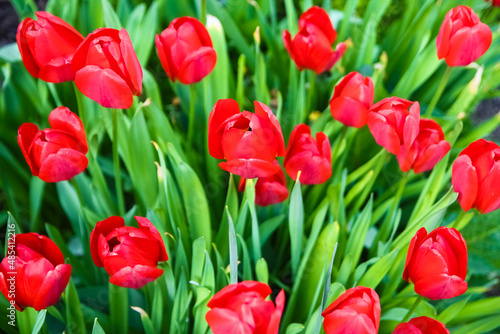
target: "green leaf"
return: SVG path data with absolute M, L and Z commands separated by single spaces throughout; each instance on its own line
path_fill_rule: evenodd
M 266 261 L 263 257 L 257 261 L 255 270 L 256 272 L 257 280 L 266 284 L 269 284 L 269 277 L 268 266 Z
M 92 334 L 106 334 L 102 327 L 98 321 L 98 320 L 97 316 L 94 320 L 94 326 L 93 324 Z
M 234 284 L 238 282 L 238 254 L 236 236 L 233 221 L 230 214 L 227 205 L 226 207 L 226 213 L 228 218 L 229 236 L 229 247 L 230 269 L 230 284 Z
M 245 196 L 247 197 L 247 201 L 249 208 L 251 216 L 252 222 L 252 248 L 254 260 L 255 262 L 262 257 L 261 252 L 261 247 L 259 231 L 258 225 L 259 227 L 258 220 L 255 205 L 255 184 L 256 180 L 252 179 L 247 179 L 245 189 Z
M 288 326 L 286 331 L 285 334 L 298 334 L 303 332 L 304 328 L 305 328 L 303 324 L 295 323 L 293 323 Z
M 121 333 L 126 334 L 128 331 L 128 318 L 129 311 L 128 292 L 127 288 L 121 287 L 110 283 L 108 284 L 109 294 L 109 303 L 110 323 L 113 333 Z
M 304 213 L 301 189 L 299 178 L 301 176 L 297 176 L 297 180 L 292 190 L 290 198 L 289 221 L 290 242 L 291 248 L 291 260 L 292 274 L 295 278 L 299 266 L 302 244 L 303 231 L 304 217 Z
M 67 329 L 69 334 L 76 333 L 85 333 L 85 325 L 82 311 L 77 291 L 72 279 L 70 279 L 64 294 L 65 298 L 66 310 L 66 323 Z
M 471 323 L 463 326 L 453 332 L 455 334 L 474 334 L 489 333 L 496 328 L 500 327 L 500 315 L 493 316 L 478 320 Z
M 101 0 L 102 6 L 105 25 L 110 28 L 119 29 L 123 28 L 122 27 L 119 18 L 110 2 L 107 0 Z
M 5 236 L 5 242 L 4 253 L 6 258 L 8 254 L 9 255 L 14 254 L 9 252 L 9 247 L 8 249 L 9 244 L 9 240 L 12 240 L 12 242 L 15 242 L 15 236 L 22 233 L 21 229 L 19 225 L 13 216 L 10 212 L 8 212 L 7 225 L 7 230 Z M 11 249 L 10 249 L 11 252 L 13 250 Z
M 358 283 L 357 285 L 362 286 L 371 287 L 369 288 L 375 289 L 394 264 L 396 258 L 399 251 L 397 248 L 387 254 L 374 264 L 365 274 Z
M 195 282 L 200 283 L 202 278 L 203 272 L 203 268 L 205 259 L 206 243 L 204 237 L 200 237 L 194 241 L 192 245 L 193 251 L 192 253 L 191 272 L 190 280 Z
M 17 43 L 12 43 L 4 46 L 0 48 L 0 60 L 4 62 L 11 62 L 9 63 L 21 61 L 21 57 Z
M 463 299 L 450 305 L 444 310 L 440 313 L 436 320 L 437 320 L 445 324 L 449 323 L 452 319 L 454 319 L 459 312 L 463 309 L 470 299 L 470 295 L 469 297 Z
M 46 309 L 42 309 L 39 313 L 38 311 L 38 317 L 37 315 L 35 326 L 33 327 L 32 334 L 38 334 L 42 328 L 43 324 L 44 324 L 47 311 Z
M 134 306 L 131 306 L 131 309 L 139 313 L 140 315 L 144 330 L 146 334 L 152 334 L 156 333 L 156 332 L 153 327 L 152 323 L 149 317 L 149 316 L 142 308 Z

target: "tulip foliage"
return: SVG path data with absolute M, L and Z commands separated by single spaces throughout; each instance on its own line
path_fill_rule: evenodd
M 500 6 L 496 0 L 402 1 L 379 0 L 153 1 L 111 0 L 67 1 L 49 0 L 43 10 L 32 0 L 11 0 L 19 16 L 17 32 L 0 47 L 0 230 L 5 234 L 0 271 L 0 332 L 5 333 L 243 333 L 247 334 L 424 333 L 500 333 L 499 259 L 500 163 L 498 100 L 500 83 Z

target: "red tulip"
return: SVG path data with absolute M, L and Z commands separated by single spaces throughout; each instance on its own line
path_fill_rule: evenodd
M 405 172 L 411 169 L 413 169 L 416 174 L 430 170 L 447 154 L 451 147 L 449 143 L 444 139 L 444 135 L 442 130 L 438 123 L 430 119 L 420 119 L 419 133 L 416 139 L 408 150 L 402 145 L 399 153 L 397 157 L 401 170 Z
M 80 118 L 66 107 L 58 107 L 51 112 L 49 116 L 49 122 L 52 128 L 41 130 L 34 124 L 30 123 L 25 123 L 20 126 L 18 130 L 18 143 L 29 166 L 33 175 L 46 182 L 57 182 L 71 179 L 85 170 L 88 164 L 88 161 L 85 155 L 88 149 L 85 132 Z
M 206 28 L 200 21 L 195 18 L 189 17 L 180 17 L 172 21 L 169 26 L 160 35 L 156 35 L 155 41 L 158 54 L 162 65 L 169 78 L 174 82 L 178 79 L 184 84 L 192 84 L 200 81 L 212 71 L 215 66 L 217 57 L 209 34 Z
M 41 11 L 35 13 L 38 21 L 28 18 L 24 19 L 18 26 L 16 38 L 22 60 L 28 71 L 33 77 L 41 79 L 48 82 L 58 83 L 73 80 L 75 75 L 71 67 L 71 60 L 77 48 L 84 38 L 81 34 L 70 25 L 63 20 L 47 12 Z
M 289 194 L 285 177 L 283 171 L 280 167 L 278 172 L 270 176 L 266 177 L 259 177 L 255 185 L 255 203 L 260 206 L 267 206 L 269 205 L 283 202 L 288 196 Z M 242 177 L 238 188 L 239 191 L 243 192 L 245 189 L 246 178 Z M 274 164 L 279 166 L 278 162 L 275 159 Z
M 466 6 L 459 6 L 450 10 L 446 15 L 436 40 L 438 59 L 444 58 L 447 64 L 452 67 L 459 66 L 465 66 L 475 61 L 487 51 L 492 41 L 492 33 L 488 25 L 482 23 L 476 13 L 470 8 Z
M 330 101 L 330 110 L 334 118 L 342 123 L 346 126 L 361 128 L 366 124 L 368 111 L 373 104 L 374 96 L 374 88 L 372 79 L 369 77 L 364 78 L 359 72 L 351 72 L 342 79 L 336 86 L 332 97 Z
M 331 304 L 328 308 L 323 311 L 322 315 L 324 318 L 323 327 L 326 334 L 348 333 L 365 334 L 376 334 L 378 331 L 381 311 L 379 297 L 373 289 L 361 286 L 347 290 Z
M 299 30 L 292 41 L 290 33 L 286 30 L 283 31 L 283 39 L 285 47 L 299 70 L 308 69 L 314 70 L 318 74 L 322 72 L 330 70 L 333 65 L 341 58 L 347 48 L 345 43 L 339 43 L 334 52 L 331 46 L 335 41 L 337 34 L 326 11 L 319 7 L 315 6 L 310 8 L 302 14 L 299 20 Z
M 78 48 L 72 60 L 72 66 L 75 73 L 75 84 L 83 94 L 107 108 L 127 109 L 133 104 L 133 95 L 140 96 L 141 92 L 143 75 L 141 66 L 137 58 L 128 34 L 125 29 L 118 30 L 110 28 L 100 28 L 91 33 Z
M 224 159 L 228 161 L 219 163 L 221 168 L 234 174 L 247 178 L 251 178 L 271 176 L 279 171 L 280 167 L 274 164 L 275 156 L 283 156 L 285 152 L 284 140 L 279 122 L 269 107 L 262 103 L 254 101 L 255 113 L 251 113 L 247 111 L 240 112 L 238 103 L 231 99 L 221 99 L 215 105 L 209 117 L 208 128 L 208 143 L 210 155 L 217 159 Z
M 498 7 L 500 7 L 500 0 L 492 0 L 492 5 Z
M 277 334 L 279 329 L 279 325 L 284 306 L 284 301 L 285 297 L 282 289 L 276 298 L 276 307 L 271 300 L 265 300 L 272 292 L 268 285 L 257 281 L 244 281 L 240 283 L 228 285 L 214 295 L 207 305 L 211 309 L 206 314 L 206 320 L 211 329 L 214 334 L 224 334 L 228 333 L 237 334 Z
M 392 334 L 448 334 L 450 333 L 443 323 L 433 319 L 425 316 L 414 318 L 408 322 L 399 324 L 395 329 Z
M 39 311 L 57 303 L 62 293 L 65 289 L 70 278 L 71 272 L 71 265 L 64 264 L 64 257 L 62 253 L 55 243 L 47 237 L 36 233 L 25 233 L 17 235 L 9 240 L 7 251 L 7 256 L 2 261 L 0 265 L 0 290 L 2 293 L 17 310 L 22 311 L 27 307 L 33 307 L 35 310 Z
M 412 239 L 410 243 L 403 275 L 403 279 L 408 282 L 412 282 L 416 293 L 422 296 L 435 300 L 452 298 L 463 294 L 467 289 L 467 283 L 465 280 L 467 269 L 467 246 L 465 241 L 460 232 L 453 228 L 440 227 L 427 234 L 426 228 L 421 228 Z
M 167 261 L 168 258 L 163 241 L 156 227 L 146 218 L 135 216 L 140 228 L 125 226 L 124 219 L 117 216 L 112 216 L 105 220 L 97 223 L 90 236 L 90 248 L 92 258 L 96 266 L 103 267 L 110 276 L 110 283 L 123 287 L 139 289 L 148 283 L 153 281 L 163 274 L 163 270 L 157 268 L 158 262 Z
M 393 154 L 398 155 L 402 146 L 408 150 L 411 146 L 417 137 L 419 132 L 420 110 L 418 102 L 413 102 L 396 97 L 388 97 L 373 105 L 369 111 L 367 117 L 368 126 L 377 143 L 385 148 Z
M 496 144 L 490 141 L 481 139 L 472 143 L 465 149 L 460 154 L 453 164 L 452 169 L 452 184 L 455 192 L 459 192 L 458 200 L 463 210 L 467 211 L 472 208 L 476 208 L 483 214 L 491 212 L 500 208 L 500 189 L 498 185 L 500 181 L 500 147 Z
M 310 127 L 304 124 L 300 124 L 295 127 L 290 136 L 284 162 L 284 166 L 288 174 L 292 179 L 296 180 L 299 171 L 301 171 L 300 180 L 301 184 L 319 184 L 328 180 L 332 173 L 331 162 L 331 149 L 328 137 L 322 132 L 316 133 L 316 140 L 312 137 Z

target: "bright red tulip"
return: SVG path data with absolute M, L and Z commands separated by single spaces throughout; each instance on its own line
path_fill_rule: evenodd
M 389 97 L 384 99 L 372 106 L 367 115 L 367 123 L 369 128 L 377 143 L 393 154 L 398 155 L 402 146 L 406 149 L 409 149 L 417 137 L 419 132 L 420 112 L 419 103 L 410 101 L 396 97 Z
M 378 331 L 381 311 L 379 297 L 375 291 L 367 287 L 359 286 L 347 290 L 332 303 L 328 308 L 323 311 L 322 315 L 324 318 L 323 327 L 326 334 L 348 333 L 365 334 L 376 334 Z
M 279 122 L 269 107 L 262 103 L 254 101 L 255 113 L 246 111 L 240 112 L 238 103 L 231 99 L 221 99 L 215 105 L 209 117 L 208 128 L 208 143 L 210 155 L 217 159 L 224 159 L 228 161 L 219 163 L 221 168 L 231 173 L 247 178 L 251 178 L 271 176 L 279 171 L 280 167 L 274 164 L 275 156 L 283 156 L 285 152 L 284 140 Z
M 498 7 L 500 7 L 500 0 L 492 0 L 492 5 Z
M 129 35 L 125 29 L 118 30 L 110 28 L 100 28 L 91 33 L 78 48 L 72 60 L 72 66 L 75 73 L 75 83 L 79 90 L 86 96 L 107 108 L 127 109 L 133 104 L 133 95 L 140 96 L 142 87 L 143 72 L 132 45 Z
M 342 57 L 347 47 L 345 43 L 339 43 L 334 52 L 331 45 L 335 42 L 337 34 L 326 11 L 322 8 L 314 6 L 302 14 L 299 20 L 299 31 L 292 40 L 290 33 L 286 30 L 283 31 L 283 39 L 285 47 L 299 70 L 308 69 L 314 70 L 318 74 L 322 72 L 330 70 L 333 65 Z
M 416 293 L 432 300 L 453 298 L 462 294 L 467 290 L 468 285 L 465 280 L 467 269 L 467 246 L 465 241 L 460 232 L 453 228 L 439 227 L 428 234 L 425 228 L 421 228 L 412 239 L 410 243 L 403 275 L 403 279 L 408 282 L 412 282 Z
M 316 140 L 312 137 L 310 127 L 304 124 L 300 124 L 295 127 L 290 136 L 284 161 L 284 166 L 288 174 L 292 179 L 296 180 L 299 171 L 301 170 L 300 179 L 301 184 L 319 184 L 324 182 L 330 178 L 332 172 L 331 163 L 331 149 L 328 137 L 322 132 L 316 133 Z
M 450 10 L 446 15 L 436 40 L 438 59 L 444 58 L 447 64 L 452 67 L 459 66 L 465 66 L 475 61 L 487 51 L 492 41 L 492 33 L 488 25 L 482 23 L 476 13 L 470 8 L 466 6 L 459 6 Z
M 85 155 L 88 149 L 85 132 L 80 118 L 66 107 L 58 107 L 51 112 L 49 116 L 49 122 L 52 128 L 41 130 L 34 124 L 30 123 L 25 123 L 20 126 L 18 130 L 18 143 L 29 166 L 33 175 L 46 182 L 57 182 L 71 179 L 85 170 L 88 164 L 88 160 Z
M 110 276 L 110 283 L 123 287 L 139 289 L 148 283 L 153 281 L 163 274 L 163 270 L 157 268 L 158 262 L 167 261 L 168 258 L 163 241 L 156 227 L 146 218 L 135 216 L 140 228 L 125 226 L 124 219 L 117 216 L 112 216 L 103 221 L 98 222 L 91 233 L 90 240 L 90 248 L 92 258 L 96 266 L 103 267 Z
M 419 134 L 411 146 L 407 151 L 403 144 L 397 157 L 401 170 L 405 172 L 411 169 L 413 169 L 416 174 L 430 170 L 447 154 L 451 147 L 449 143 L 445 140 L 443 131 L 438 123 L 430 119 L 420 119 Z
M 184 84 L 192 84 L 200 81 L 212 71 L 215 66 L 217 57 L 209 34 L 205 26 L 198 19 L 191 17 L 180 17 L 172 21 L 169 26 L 160 35 L 156 35 L 155 41 L 158 54 L 162 65 L 165 71 L 171 80 L 175 82 L 177 79 Z
M 265 300 L 272 292 L 270 287 L 266 284 L 255 281 L 244 281 L 239 283 L 230 285 L 225 287 L 214 295 L 207 305 L 211 309 L 206 314 L 206 320 L 211 329 L 214 334 L 277 334 L 279 329 L 279 325 L 284 306 L 285 296 L 282 289 L 276 298 L 276 305 L 270 300 Z
M 411 319 L 409 322 L 399 324 L 395 329 L 392 334 L 448 334 L 450 333 L 443 323 L 433 319 L 425 316 L 422 316 Z
M 361 74 L 357 72 L 351 72 L 342 79 L 336 86 L 332 97 L 330 101 L 330 110 L 334 118 L 342 123 L 346 126 L 361 128 L 366 124 L 368 111 L 373 104 L 374 96 L 374 88 L 372 79 L 368 77 L 363 78 Z
M 452 184 L 455 192 L 459 192 L 458 201 L 465 212 L 472 208 L 476 208 L 483 214 L 491 212 L 500 208 L 500 189 L 498 185 L 500 181 L 500 147 L 493 142 L 481 139 L 470 144 L 467 148 L 462 151 L 453 164 L 452 169 Z
M 15 239 L 10 239 L 7 249 L 7 256 L 2 261 L 0 265 L 0 290 L 2 293 L 17 310 L 22 311 L 27 307 L 32 307 L 36 310 L 39 311 L 57 303 L 62 293 L 65 289 L 70 278 L 71 272 L 71 265 L 64 263 L 64 257 L 62 253 L 55 243 L 47 237 L 36 233 L 23 233 L 15 236 Z
M 288 196 L 289 194 L 287 187 L 286 179 L 282 169 L 280 168 L 278 172 L 270 176 L 266 177 L 259 177 L 255 185 L 255 203 L 260 206 L 267 206 L 269 205 L 283 202 Z M 238 188 L 239 191 L 243 192 L 245 189 L 246 178 L 242 177 Z M 279 166 L 278 162 L 275 159 L 274 164 Z
M 29 73 L 34 77 L 49 82 L 57 83 L 73 80 L 75 75 L 71 65 L 71 61 L 74 54 L 80 44 L 84 39 L 82 35 L 70 25 L 63 20 L 47 12 L 40 11 L 36 13 L 37 21 L 30 18 L 26 18 L 19 24 L 16 37 L 18 46 L 22 60 Z

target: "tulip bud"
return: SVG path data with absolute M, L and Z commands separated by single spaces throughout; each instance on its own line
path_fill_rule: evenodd
M 445 325 L 439 321 L 433 319 L 425 316 L 422 316 L 411 319 L 409 322 L 402 323 L 398 325 L 392 333 L 393 334 L 426 334 L 430 333 L 435 334 L 448 334 L 450 333 L 448 329 L 446 329 Z

